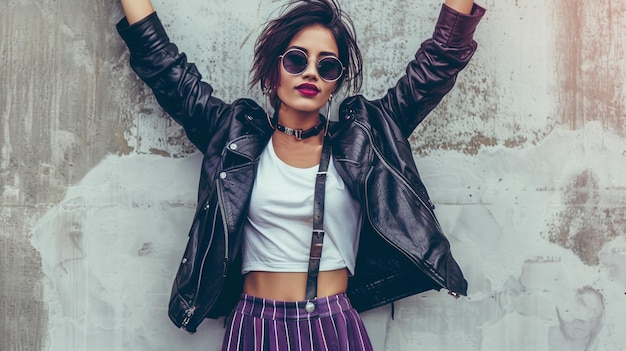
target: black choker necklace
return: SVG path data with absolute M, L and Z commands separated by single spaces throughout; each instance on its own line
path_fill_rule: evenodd
M 298 140 L 306 139 L 318 135 L 324 128 L 325 120 L 326 119 L 320 116 L 320 120 L 319 124 L 311 128 L 306 130 L 298 129 L 294 129 L 284 126 L 280 124 L 276 124 L 276 129 L 283 133 L 288 135 L 292 135 Z

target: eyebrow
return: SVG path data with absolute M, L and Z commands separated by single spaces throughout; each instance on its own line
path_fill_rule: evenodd
M 321 51 L 319 54 L 320 57 L 324 57 L 329 56 L 338 57 L 338 54 L 331 52 Z M 298 49 L 304 52 L 305 52 L 308 56 L 309 52 L 306 48 L 298 46 L 291 46 L 287 48 L 287 50 L 294 49 Z

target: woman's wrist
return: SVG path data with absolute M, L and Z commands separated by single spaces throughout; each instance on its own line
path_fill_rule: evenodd
M 469 15 L 471 12 L 473 7 L 474 1 L 472 0 L 445 0 L 445 4 L 449 7 L 461 13 Z
M 150 0 L 120 0 L 126 18 L 129 24 L 131 25 L 139 21 L 154 12 L 154 10 Z

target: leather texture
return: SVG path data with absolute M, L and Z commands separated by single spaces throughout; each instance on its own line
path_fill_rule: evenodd
M 314 189 L 314 204 L 312 234 L 309 259 L 308 270 L 305 293 L 305 299 L 310 300 L 317 298 L 317 279 L 319 272 L 323 246 L 323 241 L 325 234 L 323 225 L 324 223 L 324 215 L 325 195 L 327 172 L 331 154 L 331 150 L 330 141 L 325 137 Z
M 424 291 L 444 288 L 461 295 L 467 294 L 467 284 L 433 211 L 434 207 L 418 173 L 407 137 L 454 85 L 457 75 L 466 65 L 476 49 L 473 33 L 485 10 L 475 5 L 472 15 L 463 15 L 443 5 L 432 39 L 423 42 L 397 84 L 378 100 L 368 100 L 361 96 L 348 97 L 339 107 L 339 121 L 330 124 L 330 140 L 336 168 L 353 196 L 362 205 L 363 221 L 355 275 L 349 279 L 348 294 L 354 307 L 363 311 Z M 203 81 L 197 69 L 169 39 L 157 15 L 153 14 L 131 26 L 124 20 L 118 23 L 117 30 L 129 47 L 131 66 L 141 79 L 149 85 L 162 108 L 185 129 L 188 137 L 204 154 L 198 192 L 198 205 L 189 233 L 188 242 L 172 288 L 168 314 L 175 325 L 193 333 L 204 319 L 227 315 L 238 300 L 243 286 L 241 271 L 241 229 L 245 220 L 259 157 L 273 131 L 262 108 L 249 98 L 227 103 L 213 96 L 212 86 Z

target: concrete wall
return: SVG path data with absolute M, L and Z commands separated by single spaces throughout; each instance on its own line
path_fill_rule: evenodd
M 476 35 L 481 47 L 452 92 L 411 137 L 418 166 L 438 208 L 437 213 L 470 283 L 469 297 L 457 301 L 435 292 L 405 299 L 396 305 L 394 321 L 387 306 L 364 315 L 377 350 L 622 350 L 626 342 L 626 194 L 626 85 L 626 0 L 506 1 L 481 1 L 489 10 Z M 200 158 L 178 128 L 162 114 L 149 92 L 128 68 L 128 53 L 113 28 L 122 13 L 116 1 L 3 0 L 0 11 L 0 350 L 217 350 L 223 331 L 220 321 L 207 321 L 197 335 L 189 336 L 171 326 L 165 314 L 169 288 L 183 248 L 193 207 Z M 282 1 L 260 0 L 170 1 L 158 0 L 154 3 L 173 38 L 215 87 L 217 96 L 230 100 L 245 95 L 260 99 L 259 91 L 247 91 L 248 68 L 258 27 Z M 364 95 L 378 97 L 396 80 L 419 43 L 430 35 L 440 5 L 439 1 L 343 1 L 344 8 L 354 18 L 366 63 Z

